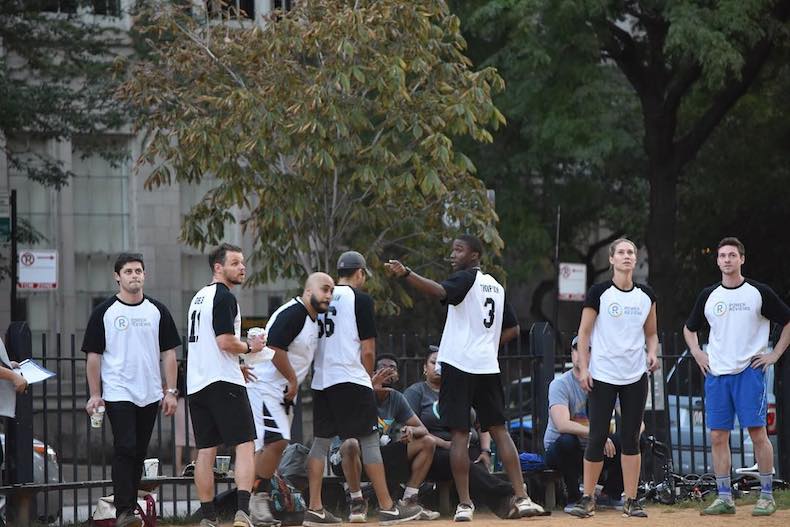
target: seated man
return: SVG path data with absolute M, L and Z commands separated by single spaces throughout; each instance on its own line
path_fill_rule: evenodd
M 579 482 L 583 472 L 583 457 L 589 431 L 589 424 L 587 414 L 587 394 L 581 387 L 578 381 L 578 337 L 574 337 L 571 347 L 571 355 L 573 368 L 552 381 L 549 388 L 549 421 L 544 435 L 545 461 L 548 467 L 557 470 L 562 474 L 568 493 L 568 503 L 572 504 L 580 499 Z M 604 473 L 603 490 L 596 502 L 598 506 L 613 506 L 622 505 L 621 496 L 624 488 L 620 463 L 620 449 L 617 435 L 610 435 L 604 446 Z
M 430 468 L 435 448 L 435 444 L 424 425 L 414 413 L 403 395 L 389 386 L 398 381 L 398 364 L 394 356 L 384 355 L 377 360 L 373 382 L 377 403 L 378 425 L 381 443 L 381 452 L 388 481 L 406 481 L 406 486 L 403 496 L 404 501 L 417 504 L 418 491 Z M 367 500 L 362 496 L 361 485 L 362 459 L 359 443 L 355 438 L 350 438 L 340 444 L 338 439 L 331 459 L 334 471 L 337 475 L 345 477 L 351 496 L 349 521 L 353 523 L 366 523 L 368 505 Z M 431 520 L 438 519 L 440 513 L 423 508 L 417 520 Z

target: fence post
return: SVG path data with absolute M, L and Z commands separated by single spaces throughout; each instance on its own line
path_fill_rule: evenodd
M 776 417 L 777 427 L 778 455 L 780 467 L 776 467 L 779 476 L 785 479 L 790 478 L 790 404 L 787 402 L 790 401 L 790 358 L 788 358 L 788 353 L 784 353 L 782 357 L 775 365 L 775 392 L 777 416 Z
M 33 482 L 33 401 L 31 392 L 29 388 L 26 393 L 18 394 L 16 398 L 16 417 L 8 422 L 6 450 L 6 462 L 8 469 L 10 483 L 16 484 Z M 6 345 L 11 359 L 20 362 L 31 357 L 32 353 L 32 338 L 30 330 L 26 322 L 11 322 L 6 334 Z M 33 502 L 29 493 L 16 492 L 9 495 L 8 515 L 10 525 L 31 525 L 31 509 Z
M 543 452 L 543 437 L 548 421 L 548 393 L 549 385 L 554 378 L 555 347 L 554 330 L 548 322 L 539 322 L 532 325 L 529 333 L 531 353 L 536 357 L 540 357 L 540 363 L 533 368 L 533 428 L 533 448 L 537 447 L 538 451 Z

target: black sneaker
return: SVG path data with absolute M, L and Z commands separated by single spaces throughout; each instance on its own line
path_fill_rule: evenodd
M 623 506 L 623 517 L 632 517 L 647 518 L 648 514 L 647 513 L 640 502 L 636 499 L 628 498 L 625 502 Z
M 342 520 L 334 515 L 324 508 L 318 511 L 307 509 L 304 514 L 304 519 L 302 523 L 303 527 L 320 527 L 332 525 L 342 525 Z
M 350 502 L 349 523 L 366 523 L 367 519 L 368 505 L 368 500 L 363 497 L 361 498 L 353 498 Z
M 391 509 L 379 509 L 379 521 L 381 525 L 392 525 L 412 520 L 417 518 L 421 514 L 422 510 L 419 505 L 409 504 L 401 500 L 399 502 L 395 503 Z
M 568 509 L 566 507 L 566 512 L 571 515 L 581 518 L 585 518 L 593 516 L 595 513 L 595 504 L 593 498 L 590 496 L 584 495 L 578 502 Z

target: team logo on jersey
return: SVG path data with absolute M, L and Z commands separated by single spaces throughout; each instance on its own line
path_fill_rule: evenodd
M 713 307 L 713 313 L 717 316 L 722 316 L 727 313 L 728 308 L 727 303 L 722 301 L 716 303 Z
M 432 406 L 432 409 L 433 413 L 437 419 L 440 419 L 440 417 L 438 409 L 438 401 L 435 401 Z
M 623 309 L 622 306 L 618 303 L 613 303 L 609 305 L 608 310 L 607 310 L 609 315 L 615 318 L 621 317 L 623 313 Z
M 121 315 L 121 316 L 116 317 L 113 323 L 114 328 L 119 331 L 124 331 L 128 329 L 129 325 L 129 319 L 125 316 Z

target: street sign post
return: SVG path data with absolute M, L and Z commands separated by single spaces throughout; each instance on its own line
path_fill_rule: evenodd
M 585 264 L 567 263 L 559 263 L 559 276 L 558 299 L 566 301 L 583 301 L 586 293 L 587 279 L 587 268 Z
M 57 289 L 58 283 L 58 254 L 56 250 L 32 250 L 20 249 L 19 254 L 18 288 L 23 289 L 39 289 L 52 290 Z

